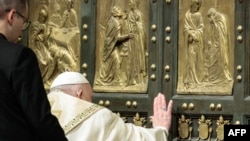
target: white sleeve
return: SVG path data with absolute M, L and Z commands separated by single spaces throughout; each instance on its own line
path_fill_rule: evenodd
M 116 140 L 123 141 L 167 141 L 168 131 L 162 128 L 145 128 L 133 125 L 134 124 L 128 123 L 124 123 L 124 121 L 119 117 L 115 114 L 109 110 L 104 108 L 100 110 L 94 114 L 73 130 L 67 134 L 69 141 L 118 141 Z

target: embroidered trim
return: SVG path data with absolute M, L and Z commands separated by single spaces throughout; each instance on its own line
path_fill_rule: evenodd
M 94 104 L 95 105 L 92 105 L 88 108 L 83 111 L 79 114 L 72 120 L 63 127 L 63 129 L 66 135 L 68 133 L 78 125 L 88 118 L 89 117 L 94 113 L 99 110 L 103 108 L 104 107 L 102 107 L 98 105 Z

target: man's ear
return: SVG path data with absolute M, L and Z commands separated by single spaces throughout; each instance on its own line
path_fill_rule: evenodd
M 77 92 L 77 97 L 81 99 L 82 99 L 82 98 L 84 94 L 82 89 L 79 89 Z
M 14 21 L 14 17 L 16 13 L 16 12 L 13 8 L 9 13 L 8 11 L 7 19 L 9 24 L 12 25 Z

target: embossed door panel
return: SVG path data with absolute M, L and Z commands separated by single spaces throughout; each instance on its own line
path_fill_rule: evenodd
M 80 32 L 81 14 L 81 7 L 77 6 L 82 2 L 80 0 L 70 1 L 43 0 L 42 0 L 36 0 L 32 1 L 29 1 L 29 11 L 34 11 L 29 13 L 29 17 L 32 22 L 29 28 L 28 35 L 28 45 L 35 53 L 38 59 L 39 66 L 42 75 L 45 88 L 49 89 L 53 79 L 59 74 L 65 71 L 80 71 L 80 51 L 81 47 Z
M 228 4 L 222 5 L 225 1 L 208 1 L 207 0 L 190 2 L 191 1 L 179 1 L 179 18 L 178 22 L 179 24 L 178 28 L 179 32 L 178 41 L 178 77 L 177 92 L 180 94 L 190 94 L 223 95 L 232 95 L 232 86 L 234 81 L 232 75 L 233 75 L 234 59 L 234 36 L 234 19 L 235 15 L 234 13 L 235 9 L 234 0 L 228 1 Z M 229 11 L 228 9 L 233 9 Z

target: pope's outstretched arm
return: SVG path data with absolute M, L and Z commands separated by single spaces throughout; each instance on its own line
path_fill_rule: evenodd
M 109 141 L 113 140 L 126 141 L 134 140 L 143 141 L 167 141 L 168 133 L 169 128 L 170 130 L 171 122 L 171 115 L 173 102 L 174 101 L 170 100 L 167 106 L 164 94 L 159 93 L 155 98 L 154 101 L 154 113 L 152 117 L 151 116 L 153 123 L 153 128 L 146 128 L 133 125 L 135 124 L 128 123 L 124 123 L 124 121 L 118 116 L 108 109 L 104 108 L 95 113 L 91 118 L 87 119 L 80 128 L 79 130 L 83 129 L 81 133 L 85 132 L 85 136 L 81 136 L 82 140 L 87 140 L 95 138 L 96 141 L 106 140 Z M 86 130 L 86 127 L 91 127 L 92 130 Z M 70 136 L 74 136 L 73 134 Z

